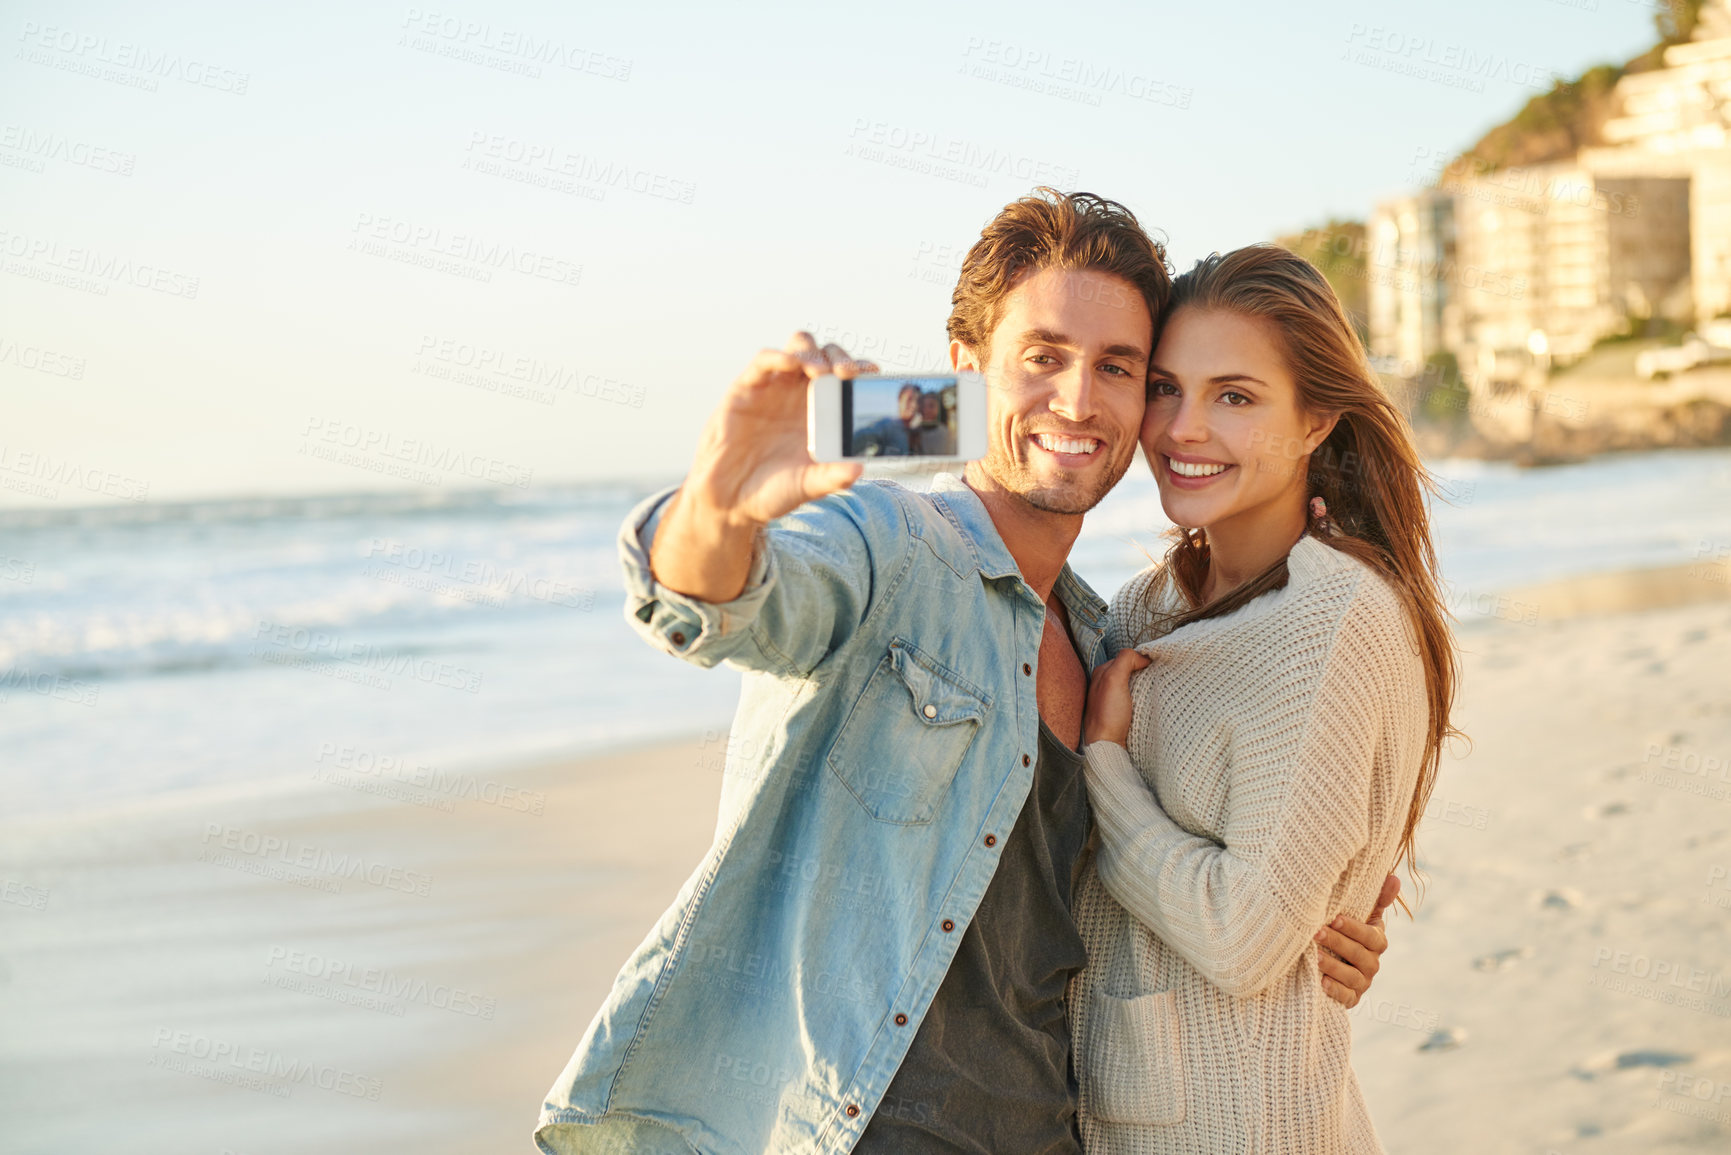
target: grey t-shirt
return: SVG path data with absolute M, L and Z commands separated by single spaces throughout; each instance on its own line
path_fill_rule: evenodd
M 1037 762 L 1029 797 L 1002 848 L 1003 857 L 902 1064 L 854 1151 L 871 1155 L 966 1152 L 981 1155 L 1079 1155 L 1082 1149 L 1075 1119 L 1077 1094 L 1064 996 L 1070 980 L 1086 962 L 1085 949 L 1072 914 L 1076 865 L 1086 840 L 1089 822 L 1081 756 L 1058 740 L 1041 721 Z

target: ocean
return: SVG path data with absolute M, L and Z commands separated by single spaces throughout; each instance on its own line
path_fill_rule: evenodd
M 626 627 L 614 540 L 625 514 L 648 490 L 616 485 L 499 491 L 256 499 L 0 512 L 0 780 L 9 816 L 114 809 L 203 792 L 296 787 L 337 771 L 482 788 L 508 768 L 726 726 L 738 691 L 737 674 L 692 669 L 639 643 Z M 1451 498 L 1433 508 L 1437 542 L 1451 599 L 1462 619 L 1499 612 L 1494 595 L 1514 586 L 1591 572 L 1682 563 L 1731 553 L 1731 449 L 1629 454 L 1539 470 L 1458 459 L 1432 463 Z M 1078 572 L 1106 597 L 1164 547 L 1156 484 L 1140 465 L 1090 517 L 1071 559 Z

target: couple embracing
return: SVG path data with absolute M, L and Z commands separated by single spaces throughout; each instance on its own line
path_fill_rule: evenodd
M 543 1108 L 536 1142 L 550 1153 L 838 1153 L 1380 1152 L 1350 1065 L 1350 1009 L 1369 986 L 1387 943 L 1380 923 L 1437 771 L 1456 679 L 1423 496 L 1429 478 L 1328 284 L 1299 256 L 1265 245 L 1211 257 L 1171 281 L 1162 249 L 1117 202 L 1041 188 L 995 216 L 963 262 L 948 324 L 952 367 L 986 376 L 989 453 L 921 494 L 808 456 L 805 397 L 812 378 L 875 370 L 804 333 L 752 360 L 707 425 L 685 482 L 635 509 L 620 533 L 630 623 L 653 645 L 702 667 L 724 662 L 745 672 L 714 844 L 621 972 Z M 1104 604 L 1066 565 L 1084 518 L 1130 467 L 1139 441 L 1176 530 L 1168 553 Z

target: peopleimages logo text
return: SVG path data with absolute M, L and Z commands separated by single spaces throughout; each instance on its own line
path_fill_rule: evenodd
M 440 445 L 424 438 L 404 437 L 391 430 L 369 428 L 339 418 L 308 417 L 302 434 L 315 450 L 320 443 L 367 457 L 405 463 L 427 469 L 520 488 L 528 487 L 532 479 L 533 468 L 514 464 L 447 445 Z
M 305 1085 L 356 1098 L 377 1101 L 382 1093 L 382 1080 L 328 1064 L 313 1063 L 256 1047 L 247 1047 L 194 1032 L 163 1027 L 157 1029 L 153 1042 L 157 1055 L 152 1057 L 152 1065 L 209 1078 L 215 1071 L 184 1067 L 184 1059 L 209 1064 L 213 1069 L 229 1068 L 236 1074 L 244 1073 L 265 1080 L 278 1080 L 282 1086 Z M 181 1064 L 174 1061 L 174 1056 L 182 1057 Z
M 98 283 L 123 284 L 189 300 L 197 298 L 201 281 L 198 277 L 157 265 L 142 262 L 91 247 L 62 245 L 57 239 L 29 235 L 8 229 L 0 229 L 0 254 L 71 274 L 94 278 Z
M 497 999 L 447 984 L 431 983 L 422 978 L 401 975 L 388 969 L 358 965 L 353 962 L 304 951 L 273 945 L 267 954 L 266 975 L 279 968 L 288 975 L 298 976 L 318 983 L 350 989 L 392 1000 L 421 1003 L 425 1006 L 487 1020 L 495 1018 Z
M 206 859 L 216 850 L 253 857 L 323 874 L 339 879 L 349 879 L 392 890 L 424 896 L 430 894 L 431 875 L 344 853 L 339 854 L 325 848 L 237 827 L 212 822 L 206 824 L 204 839 Z
M 57 53 L 86 65 L 107 65 L 137 73 L 143 78 L 175 80 L 229 94 L 245 96 L 250 80 L 249 73 L 194 59 L 177 52 L 158 50 L 129 41 L 113 40 L 106 36 L 26 20 L 17 39 L 28 49 Z
M 474 234 L 448 232 L 442 228 L 402 219 L 361 212 L 352 228 L 351 247 L 363 247 L 366 242 L 417 252 L 430 257 L 446 257 L 469 263 L 479 269 L 505 269 L 558 284 L 573 285 L 580 284 L 583 268 L 580 263 L 512 244 L 486 239 Z
M 427 684 L 474 693 L 479 691 L 483 676 L 480 671 L 418 655 L 348 640 L 322 631 L 259 620 L 255 628 L 254 640 L 274 649 L 254 652 L 267 660 L 291 658 L 299 660 L 283 662 L 289 665 L 326 662 L 339 663 L 383 675 L 402 675 Z

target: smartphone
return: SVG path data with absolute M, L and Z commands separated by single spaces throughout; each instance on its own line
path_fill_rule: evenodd
M 973 461 L 986 454 L 986 392 L 984 380 L 977 372 L 951 374 L 872 375 L 846 379 L 828 375 L 812 381 L 808 405 L 808 444 L 817 461 L 861 461 L 891 464 L 899 457 L 909 463 L 936 461 Z

